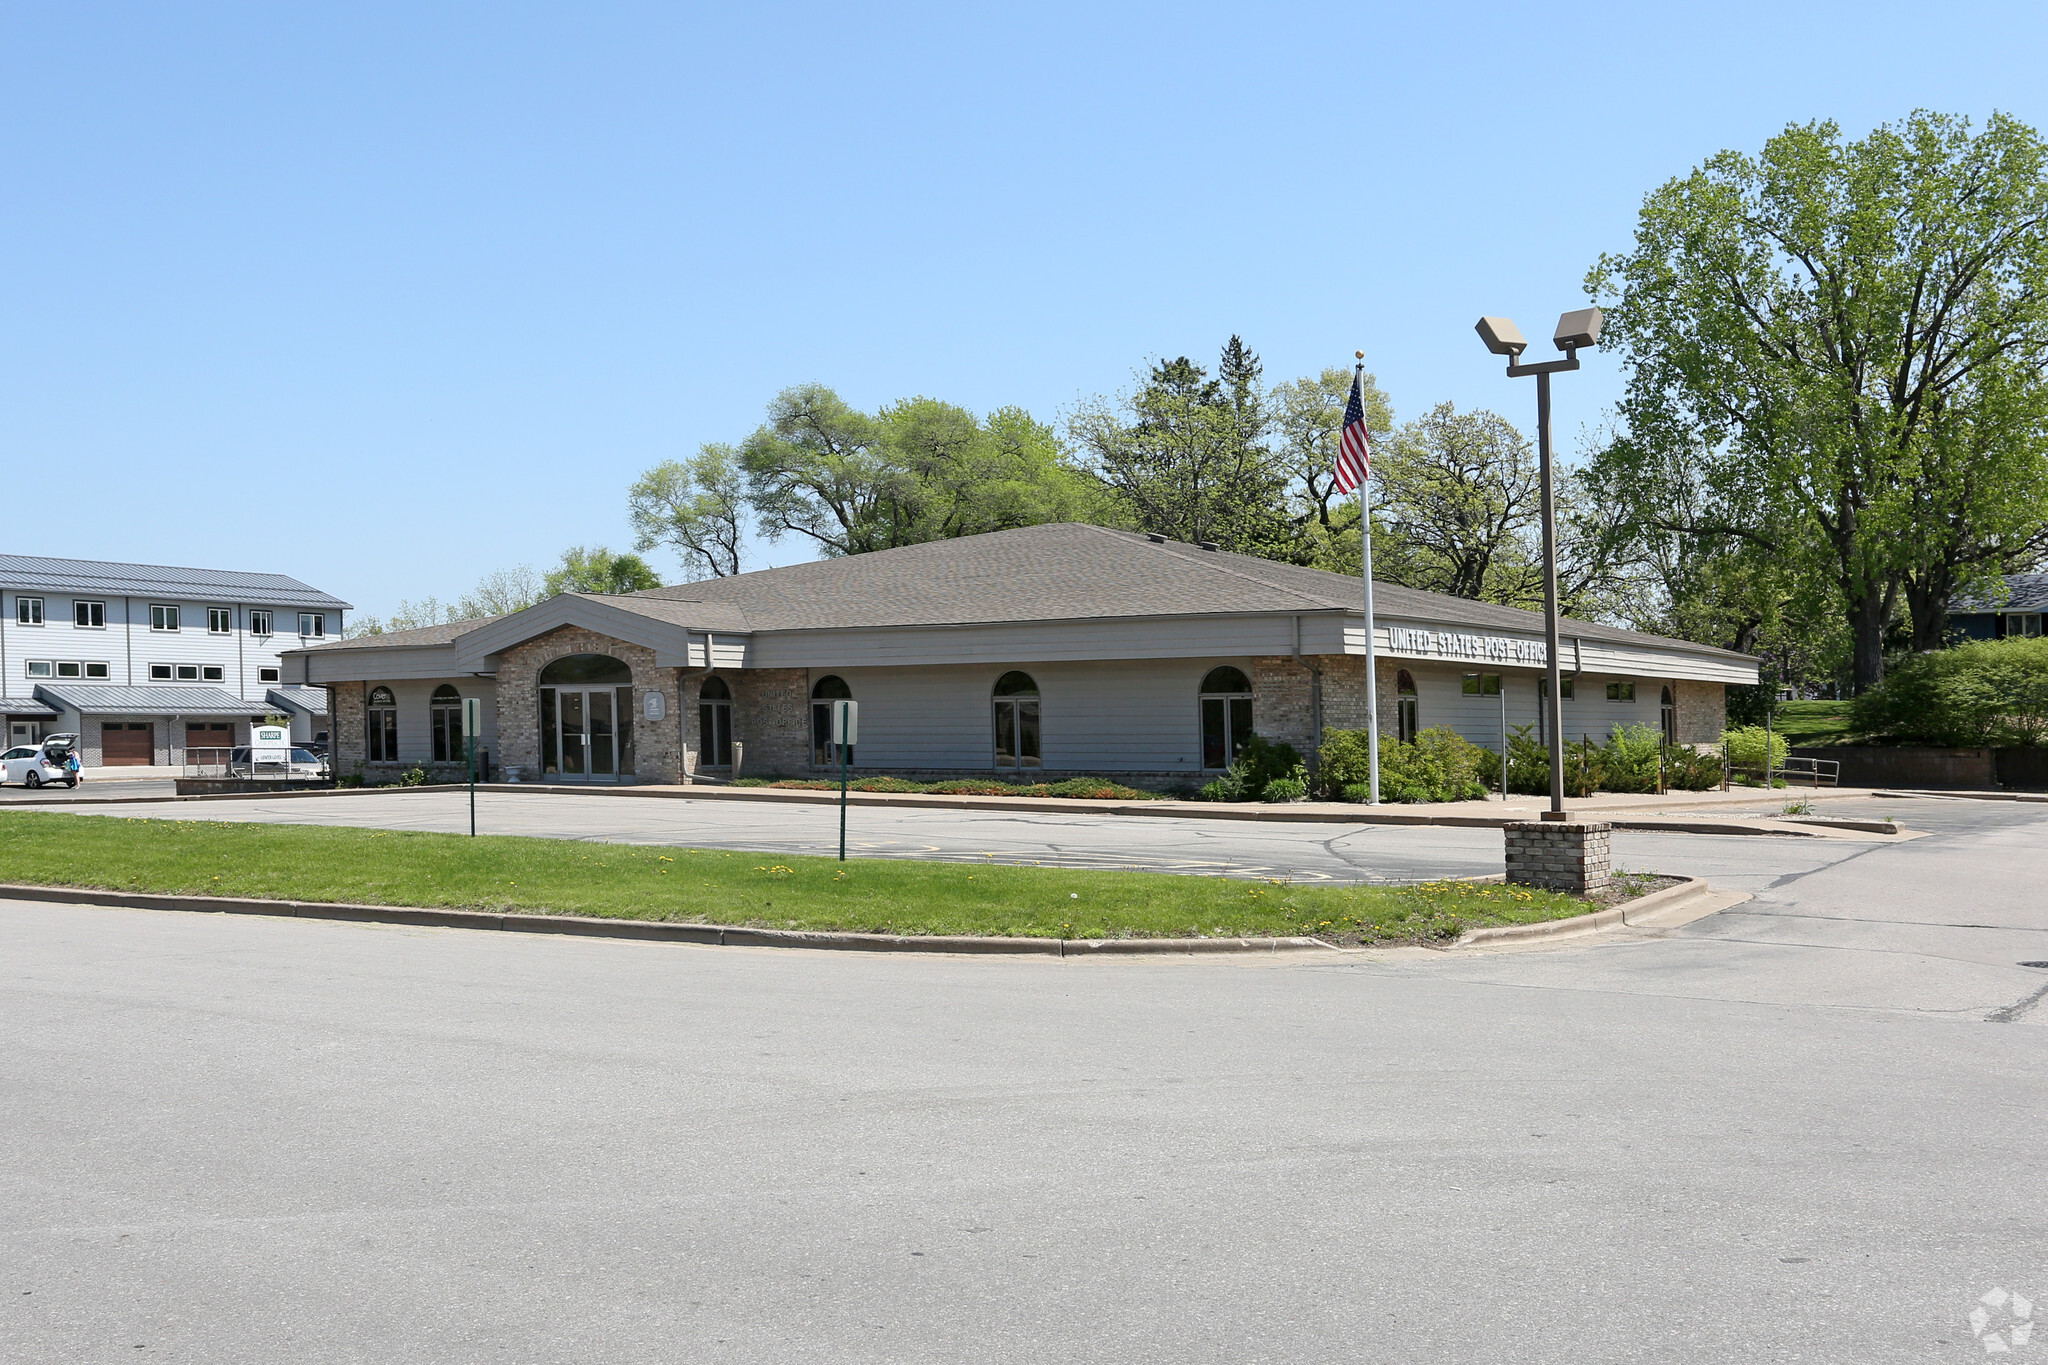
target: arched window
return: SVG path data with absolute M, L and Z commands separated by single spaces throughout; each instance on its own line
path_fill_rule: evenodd
M 713 675 L 702 680 L 699 689 L 700 760 L 704 767 L 730 767 L 732 762 L 732 701 L 730 687 L 724 679 Z
M 994 763 L 999 768 L 1036 768 L 1042 766 L 1040 736 L 1040 700 L 1037 684 L 1027 673 L 1013 670 L 1002 675 L 992 689 L 994 736 Z
M 1660 724 L 1665 744 L 1677 744 L 1677 720 L 1674 696 L 1670 686 L 1663 686 L 1660 707 Z
M 1198 698 L 1204 769 L 1225 770 L 1253 734 L 1253 696 L 1248 678 L 1238 668 L 1223 666 L 1211 670 L 1203 680 Z
M 818 680 L 812 691 L 812 730 L 813 748 L 812 761 L 815 766 L 838 767 L 843 759 L 831 740 L 832 728 L 831 701 L 852 698 L 852 691 L 844 680 L 836 675 L 828 675 Z M 853 761 L 853 746 L 847 746 L 843 761 L 850 766 Z
M 369 691 L 366 703 L 365 731 L 366 739 L 366 760 L 372 762 L 398 762 L 398 748 L 397 713 L 394 695 L 388 687 L 378 686 Z
M 1413 742 L 1419 730 L 1418 699 L 1416 684 L 1412 673 L 1405 668 L 1397 672 L 1396 688 L 1397 738 L 1402 742 Z
M 575 654 L 556 659 L 544 667 L 538 680 L 540 685 L 629 685 L 632 680 L 629 666 L 612 656 L 595 654 Z
M 430 711 L 433 760 L 437 762 L 460 762 L 466 758 L 462 728 L 462 699 L 455 686 L 444 684 L 436 687 L 430 699 Z

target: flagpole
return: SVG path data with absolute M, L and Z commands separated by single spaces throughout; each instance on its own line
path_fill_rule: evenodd
M 1369 805 L 1380 805 L 1379 722 L 1377 700 L 1376 655 L 1369 498 L 1370 474 L 1358 486 L 1361 517 L 1362 568 L 1365 648 L 1366 696 L 1368 711 L 1369 782 Z M 1354 377 L 1354 387 L 1362 390 L 1363 351 L 1358 351 Z

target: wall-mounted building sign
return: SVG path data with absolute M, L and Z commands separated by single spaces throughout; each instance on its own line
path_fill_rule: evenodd
M 1548 661 L 1543 641 L 1404 627 L 1388 627 L 1389 651 L 1401 654 L 1543 666 Z

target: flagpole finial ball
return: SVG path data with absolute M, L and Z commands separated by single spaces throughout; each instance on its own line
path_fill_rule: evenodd
M 1355 356 L 1357 359 L 1362 361 L 1364 353 L 1361 349 L 1355 352 Z

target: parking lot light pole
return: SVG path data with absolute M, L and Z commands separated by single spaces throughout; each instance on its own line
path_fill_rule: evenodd
M 1565 359 L 1524 365 L 1519 361 L 1528 344 L 1511 319 L 1482 316 L 1475 329 L 1491 352 L 1508 357 L 1508 377 L 1534 376 L 1537 381 L 1541 511 L 1548 695 L 1538 703 L 1546 708 L 1550 775 L 1550 807 L 1543 814 L 1544 820 L 1563 821 L 1566 817 L 1563 804 L 1563 744 L 1553 456 L 1551 437 L 1550 375 L 1554 373 L 1579 369 L 1578 348 L 1596 346 L 1603 319 L 1601 309 L 1591 308 L 1563 313 L 1553 338 L 1557 349 L 1565 353 Z M 1506 787 L 1504 766 L 1503 795 Z

